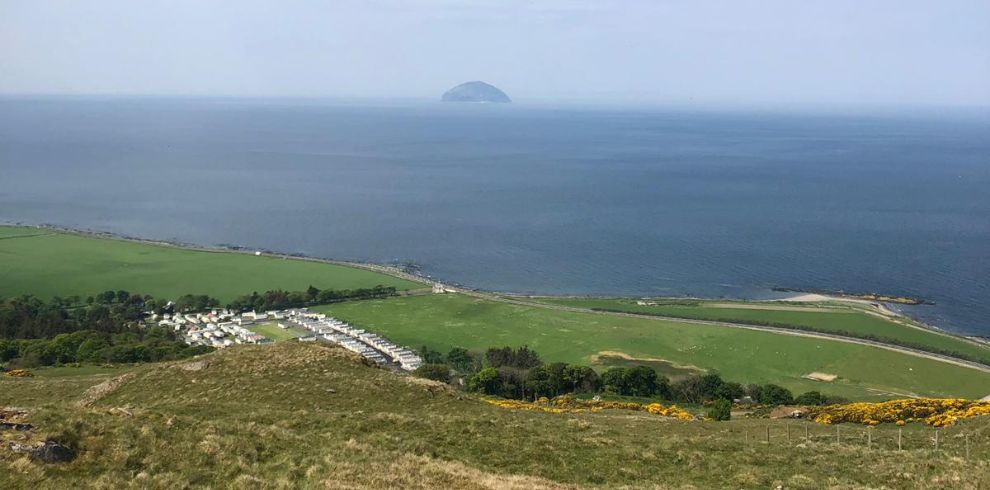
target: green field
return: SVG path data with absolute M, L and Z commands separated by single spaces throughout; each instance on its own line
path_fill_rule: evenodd
M 779 326 L 794 326 L 857 337 L 874 336 L 880 340 L 892 340 L 916 347 L 926 346 L 937 352 L 952 352 L 961 354 L 968 358 L 990 364 L 990 349 L 958 337 L 898 323 L 866 312 L 863 307 L 842 305 L 825 305 L 803 306 L 778 303 L 733 302 L 701 300 L 659 300 L 657 305 L 638 305 L 635 300 L 616 298 L 533 298 L 538 302 L 590 309 L 600 309 L 671 317 Z M 899 321 L 909 322 L 906 318 Z
M 605 352 L 619 352 L 634 358 L 666 361 L 672 365 L 718 371 L 725 379 L 747 383 L 780 383 L 795 392 L 816 390 L 857 399 L 891 398 L 908 394 L 976 398 L 990 394 L 990 373 L 867 346 L 826 340 L 723 327 L 589 313 L 565 312 L 540 307 L 515 305 L 457 295 L 430 295 L 347 303 L 318 308 L 336 317 L 384 335 L 398 343 L 416 347 L 424 345 L 443 351 L 455 346 L 476 349 L 507 345 L 512 346 L 529 345 L 550 361 L 590 363 L 593 355 Z M 839 379 L 830 384 L 801 378 L 812 371 L 838 375 Z
M 24 407 L 35 432 L 0 432 L 0 489 L 121 488 L 161 489 L 184 488 L 369 488 L 505 490 L 602 488 L 697 489 L 732 489 L 910 488 L 966 490 L 986 489 L 990 483 L 990 417 L 969 419 L 942 430 L 940 452 L 932 451 L 933 428 L 917 424 L 871 428 L 871 446 L 866 448 L 866 427 L 842 425 L 842 441 L 835 442 L 836 428 L 797 420 L 737 419 L 728 422 L 676 421 L 640 412 L 608 411 L 593 413 L 549 414 L 498 409 L 452 388 L 368 366 L 341 349 L 286 341 L 272 346 L 242 346 L 205 355 L 199 370 L 181 369 L 189 360 L 133 368 L 134 377 L 90 400 L 86 408 L 76 405 L 86 388 L 107 379 L 101 375 L 54 378 L 0 378 L 0 406 Z M 51 439 L 71 445 L 79 456 L 68 464 L 41 464 L 7 448 L 6 438 L 18 441 Z M 900 432 L 905 450 L 896 450 Z
M 283 329 L 272 323 L 256 325 L 245 327 L 252 331 L 276 342 L 294 339 L 306 335 L 306 333 L 300 329 L 294 328 Z
M 401 291 L 421 287 L 417 283 L 362 269 L 331 264 L 234 253 L 197 251 L 117 240 L 96 238 L 32 228 L 0 226 L 0 297 L 28 294 L 44 297 L 77 295 L 85 297 L 107 290 L 126 290 L 163 298 L 175 298 L 184 294 L 207 294 L 225 302 L 241 295 L 275 289 L 302 290 L 311 285 L 321 289 L 351 289 L 379 285 L 394 286 Z

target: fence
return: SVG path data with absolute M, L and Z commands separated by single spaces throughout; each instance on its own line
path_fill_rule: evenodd
M 768 423 L 765 427 L 755 428 L 734 429 L 729 432 L 743 432 L 737 435 L 747 447 L 799 446 L 803 444 L 828 444 L 862 448 L 881 451 L 930 450 L 950 456 L 972 459 L 979 453 L 984 458 L 990 441 L 990 435 L 986 432 L 964 427 L 947 427 L 937 428 L 925 426 L 904 428 L 896 426 L 882 426 L 871 427 L 850 425 L 821 425 L 808 422 L 794 423 Z

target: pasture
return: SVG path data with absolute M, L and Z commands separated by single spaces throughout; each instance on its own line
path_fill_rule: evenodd
M 921 395 L 927 396 L 979 398 L 990 394 L 990 373 L 938 361 L 856 344 L 766 332 L 644 318 L 620 317 L 601 314 L 559 311 L 536 306 L 525 306 L 450 294 L 397 298 L 345 303 L 317 308 L 330 315 L 383 335 L 398 343 L 417 348 L 422 345 L 445 352 L 455 346 L 479 350 L 495 346 L 531 346 L 546 360 L 591 364 L 600 356 L 623 355 L 686 370 L 699 369 L 717 371 L 726 379 L 743 383 L 778 383 L 797 393 L 813 390 L 864 400 Z M 839 376 L 834 382 L 816 381 L 802 377 L 813 372 L 829 373 Z
M 225 302 L 242 295 L 274 289 L 303 290 L 311 285 L 321 289 L 347 289 L 372 287 L 376 285 L 393 286 L 400 290 L 420 288 L 420 284 L 364 269 L 325 263 L 237 253 L 202 251 L 112 239 L 106 239 L 34 228 L 0 226 L 0 297 L 30 294 L 45 298 L 77 295 L 83 298 L 107 290 L 124 290 L 170 299 L 186 294 L 206 294 Z
M 662 299 L 655 305 L 638 305 L 636 300 L 616 298 L 546 298 L 534 298 L 538 302 L 574 307 L 693 319 L 744 323 L 758 325 L 787 326 L 862 338 L 874 337 L 882 341 L 893 341 L 918 348 L 925 347 L 936 352 L 963 354 L 966 358 L 990 364 L 990 349 L 953 335 L 920 328 L 904 317 L 898 317 L 896 321 L 868 311 L 866 306 L 854 306 L 847 304 L 831 304 L 798 305 L 778 302 L 737 302 L 698 300 Z

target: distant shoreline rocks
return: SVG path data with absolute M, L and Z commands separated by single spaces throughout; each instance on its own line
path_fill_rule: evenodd
M 472 81 L 463 83 L 452 88 L 443 94 L 441 100 L 444 102 L 463 102 L 486 103 L 510 103 L 511 99 L 503 91 L 492 85 L 481 81 Z

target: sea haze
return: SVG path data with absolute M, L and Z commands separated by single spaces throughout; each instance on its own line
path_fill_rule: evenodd
M 488 290 L 556 294 L 656 295 L 764 298 L 774 286 L 872 291 L 920 297 L 938 304 L 908 309 L 913 316 L 957 332 L 990 336 L 990 118 L 984 113 L 815 115 L 590 109 L 426 103 L 397 106 L 273 100 L 0 98 L 0 221 L 50 224 L 210 245 L 235 244 L 337 259 L 418 264 L 423 272 L 445 280 Z

